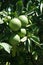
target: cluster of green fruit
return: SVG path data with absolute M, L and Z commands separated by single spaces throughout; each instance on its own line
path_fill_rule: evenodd
M 13 19 L 11 19 L 11 21 L 9 22 L 9 26 L 11 30 L 15 32 L 18 32 L 16 35 L 14 34 L 10 37 L 10 43 L 13 45 L 16 44 L 20 43 L 20 38 L 23 38 L 26 35 L 26 29 L 25 28 L 27 26 L 28 23 L 28 18 L 25 15 L 20 15 L 19 18 L 13 18 Z M 19 31 L 19 32 L 18 31 Z
M 11 33 L 13 32 L 13 35 L 12 33 L 8 40 L 9 42 L 12 46 L 12 56 L 15 56 L 16 51 L 17 47 L 17 44 L 18 46 L 21 41 L 22 38 L 23 40 L 25 36 L 26 38 L 27 31 L 26 27 L 28 24 L 28 18 L 24 15 L 20 15 L 19 17 L 15 17 L 11 18 L 10 16 L 4 16 L 6 17 L 2 18 L 2 20 L 0 18 L 0 21 L 2 21 L 1 23 L 3 23 L 3 21 L 6 23 L 10 29 Z

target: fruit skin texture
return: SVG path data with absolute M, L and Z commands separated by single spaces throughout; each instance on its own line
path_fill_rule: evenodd
M 24 37 L 26 34 L 26 29 L 25 28 L 21 28 L 19 34 L 20 37 Z
M 21 21 L 17 18 L 13 18 L 9 23 L 9 27 L 14 31 L 18 31 L 21 27 Z
M 16 45 L 19 43 L 20 43 L 20 37 L 17 33 L 16 35 L 12 35 L 10 38 L 9 42 L 11 43 L 9 44 Z
M 28 23 L 28 18 L 24 15 L 20 15 L 19 18 L 22 24 L 22 26 L 26 26 Z

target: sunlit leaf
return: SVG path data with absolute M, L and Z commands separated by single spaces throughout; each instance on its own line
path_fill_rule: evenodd
M 3 24 L 4 23 L 2 19 L 0 17 L 0 24 Z
M 31 41 L 32 40 L 28 39 L 28 51 L 31 52 Z
M 34 50 L 32 53 L 34 59 L 37 60 L 38 59 L 38 55 Z
M 42 14 L 43 10 L 43 3 L 41 3 L 40 7 L 40 11 Z
M 24 36 L 21 40 L 21 42 L 25 42 L 27 39 L 26 35 L 25 38 Z
M 2 46 L 6 52 L 7 51 L 9 54 L 12 47 L 8 44 L 3 42 L 1 43 L 0 41 L 0 46 Z

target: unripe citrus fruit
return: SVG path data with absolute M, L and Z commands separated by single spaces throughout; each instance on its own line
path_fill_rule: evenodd
M 24 37 L 26 34 L 26 29 L 25 28 L 21 28 L 19 33 L 20 37 Z
M 17 18 L 13 18 L 9 23 L 9 27 L 14 31 L 18 31 L 21 27 L 21 21 Z
M 22 24 L 22 26 L 26 26 L 28 23 L 28 18 L 24 15 L 20 15 L 19 18 Z
M 13 45 L 18 44 L 20 41 L 20 37 L 17 33 L 16 35 L 12 35 L 10 38 L 9 42 Z

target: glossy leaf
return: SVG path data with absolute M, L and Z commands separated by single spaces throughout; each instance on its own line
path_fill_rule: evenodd
M 31 41 L 32 40 L 28 39 L 28 51 L 31 52 Z
M 0 17 L 0 24 L 3 24 L 4 23 L 2 19 Z
M 26 35 L 25 38 L 24 36 L 21 40 L 21 42 L 25 42 L 27 39 Z
M 0 45 L 4 48 L 5 52 L 6 50 L 9 54 L 12 47 L 8 44 L 3 42 L 1 43 L 0 41 Z
M 36 45 L 40 46 L 40 41 L 39 37 L 33 36 L 30 38 L 35 44 Z

